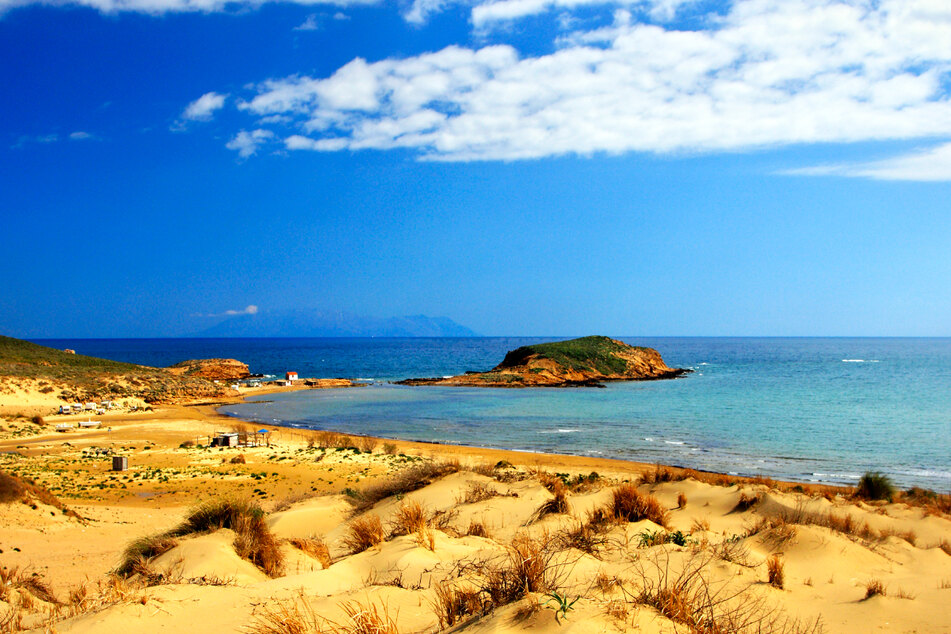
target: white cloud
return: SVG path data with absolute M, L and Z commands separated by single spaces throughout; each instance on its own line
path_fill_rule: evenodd
M 319 16 L 316 14 L 309 14 L 303 23 L 293 29 L 296 31 L 315 31 L 320 29 Z
M 294 76 L 261 82 L 238 107 L 258 119 L 258 127 L 272 127 L 288 149 L 329 151 L 366 149 L 415 148 L 425 160 L 512 160 L 567 154 L 642 152 L 658 153 L 735 151 L 789 144 L 951 137 L 951 102 L 947 88 L 951 64 L 951 5 L 919 0 L 738 0 L 727 15 L 709 15 L 703 30 L 686 31 L 633 21 L 631 13 L 620 10 L 612 26 L 564 35 L 554 53 L 526 58 L 511 46 L 490 46 L 476 50 L 456 46 L 412 57 L 370 63 L 358 57 L 326 78 Z M 284 116 L 283 123 L 267 126 L 262 118 Z
M 247 158 L 255 154 L 261 145 L 275 136 L 272 131 L 264 129 L 256 129 L 252 131 L 240 130 L 226 145 L 227 149 L 238 151 L 240 157 Z
M 700 0 L 488 0 L 474 5 L 471 14 L 472 23 L 478 28 L 488 27 L 494 23 L 511 21 L 555 10 L 574 10 L 580 7 L 601 6 L 622 6 L 641 11 L 657 21 L 671 21 L 683 7 L 697 3 Z M 419 2 L 440 3 L 440 0 L 415 0 Z
M 259 310 L 257 305 L 248 305 L 247 307 L 241 310 L 227 310 L 224 314 L 229 316 L 240 315 L 252 315 L 257 314 Z
M 285 2 L 307 6 L 330 6 L 343 7 L 378 4 L 383 0 L 0 0 L 0 15 L 11 9 L 38 4 L 49 6 L 78 6 L 92 8 L 106 14 L 125 12 L 132 12 L 159 15 L 169 13 L 205 13 L 232 10 L 236 8 L 255 8 L 271 3 Z
M 75 131 L 70 134 L 69 137 L 70 140 L 78 141 L 85 140 L 92 140 L 96 137 L 90 133 L 83 131 Z
M 208 92 L 189 104 L 184 110 L 181 117 L 183 120 L 198 121 L 208 121 L 213 117 L 215 112 L 221 109 L 224 105 L 228 95 L 214 92 Z
M 824 175 L 866 178 L 880 180 L 919 181 L 951 181 L 951 143 L 946 143 L 941 145 L 888 159 L 861 163 L 853 163 L 818 166 L 789 170 L 784 174 L 813 176 Z
M 255 305 L 249 305 L 243 309 L 232 309 L 219 313 L 197 313 L 193 315 L 194 317 L 209 318 L 218 318 L 228 316 L 253 315 L 257 314 L 259 311 L 259 307 Z

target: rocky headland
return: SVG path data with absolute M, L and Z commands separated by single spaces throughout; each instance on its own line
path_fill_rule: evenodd
M 399 381 L 400 385 L 432 385 L 517 388 L 525 387 L 603 387 L 603 382 L 668 379 L 678 377 L 692 371 L 684 368 L 672 368 L 666 365 L 658 351 L 652 348 L 631 346 L 623 342 L 603 336 L 590 336 L 571 340 L 525 346 L 508 352 L 502 362 L 489 371 L 471 372 L 451 377 L 416 378 Z
M 166 369 L 173 374 L 198 377 L 213 380 L 235 380 L 249 378 L 251 374 L 248 365 L 235 359 L 228 359 L 214 358 L 212 359 L 199 359 L 182 361 Z

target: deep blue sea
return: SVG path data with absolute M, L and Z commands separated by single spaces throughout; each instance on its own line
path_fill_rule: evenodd
M 227 357 L 242 360 L 256 373 L 279 374 L 291 369 L 306 377 L 343 377 L 373 380 L 369 388 L 317 390 L 271 395 L 223 408 L 224 413 L 261 422 L 390 437 L 532 451 L 590 455 L 669 464 L 744 475 L 760 475 L 799 481 L 853 484 L 865 470 L 882 470 L 903 486 L 919 485 L 944 492 L 951 491 L 951 338 L 675 338 L 617 337 L 629 343 L 657 348 L 669 366 L 694 368 L 695 372 L 677 380 L 609 384 L 605 389 L 494 389 L 392 386 L 388 381 L 411 377 L 443 376 L 493 367 L 511 349 L 551 338 L 400 339 L 222 339 L 46 340 L 39 343 L 104 358 L 161 366 L 192 358 Z

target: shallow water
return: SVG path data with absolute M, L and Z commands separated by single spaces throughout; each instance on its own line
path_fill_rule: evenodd
M 98 356 L 165 366 L 185 358 L 234 357 L 250 363 L 252 371 L 277 374 L 294 369 L 302 376 L 341 376 L 374 380 L 371 386 L 357 389 L 317 390 L 272 395 L 223 408 L 225 413 L 256 421 L 410 439 L 536 451 L 605 456 L 802 481 L 853 483 L 866 469 L 882 470 L 903 486 L 919 485 L 942 491 L 951 491 L 951 339 L 817 338 L 667 338 L 620 337 L 628 343 L 658 348 L 668 365 L 693 368 L 696 372 L 677 380 L 610 384 L 604 389 L 495 389 L 393 386 L 385 381 L 416 376 L 441 376 L 494 366 L 510 348 L 551 339 L 529 338 L 415 339 L 289 339 L 91 340 L 42 342 Z

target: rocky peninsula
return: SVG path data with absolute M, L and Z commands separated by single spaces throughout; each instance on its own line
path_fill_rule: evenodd
M 489 371 L 471 372 L 451 377 L 415 378 L 398 381 L 402 385 L 431 385 L 516 388 L 527 387 L 603 387 L 603 382 L 668 379 L 678 377 L 692 371 L 688 369 L 668 367 L 656 349 L 634 346 L 603 336 L 589 336 L 570 340 L 526 346 L 508 352 L 502 362 Z

